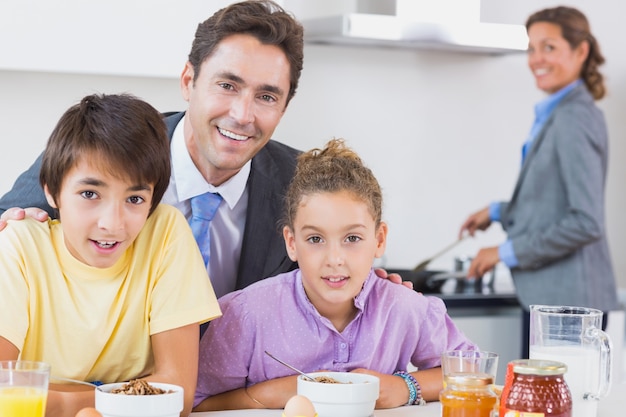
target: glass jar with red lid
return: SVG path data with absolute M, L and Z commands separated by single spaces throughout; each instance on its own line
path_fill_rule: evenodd
M 507 392 L 506 397 L 501 399 L 500 417 L 522 417 L 531 413 L 533 417 L 549 416 L 554 417 L 571 417 L 572 405 L 571 392 L 564 379 L 564 375 L 567 370 L 567 366 L 563 362 L 533 359 L 512 360 L 513 377 L 509 386 L 505 386 L 503 393 Z

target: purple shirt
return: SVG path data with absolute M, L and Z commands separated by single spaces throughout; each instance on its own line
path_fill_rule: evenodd
M 218 300 L 224 316 L 212 321 L 200 344 L 199 372 L 194 406 L 210 396 L 276 378 L 293 375 L 293 371 L 266 355 L 265 350 L 305 372 L 326 371 L 350 371 L 357 368 L 365 368 L 387 374 L 406 369 L 410 362 L 420 370 L 439 366 L 442 351 L 460 349 L 475 350 L 479 349 L 458 330 L 447 313 L 443 301 L 436 297 L 427 297 L 384 279 L 378 278 L 372 270 L 354 303 L 359 312 L 340 334 L 326 317 L 321 316 L 306 296 L 299 269 L 273 277 L 262 280 L 242 290 L 225 295 Z

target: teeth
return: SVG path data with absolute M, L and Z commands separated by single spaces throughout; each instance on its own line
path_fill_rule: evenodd
M 114 242 L 96 241 L 97 245 L 102 248 L 109 248 L 115 245 L 118 242 L 112 241 Z
M 337 277 L 339 278 L 329 278 L 327 279 L 331 282 L 339 282 L 343 280 L 345 278 L 341 277 Z
M 246 136 L 238 135 L 230 131 L 222 129 L 223 128 L 218 128 L 218 131 L 223 135 L 227 137 L 238 141 L 242 141 L 248 139 L 248 136 Z
M 549 72 L 548 71 L 547 69 L 539 69 L 535 70 L 535 75 L 540 76 L 545 74 Z

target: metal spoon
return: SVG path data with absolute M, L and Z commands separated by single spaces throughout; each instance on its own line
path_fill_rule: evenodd
M 434 255 L 424 260 L 417 265 L 412 271 L 417 272 L 425 269 L 431 261 L 432 261 L 445 253 L 450 250 L 466 238 L 466 235 L 458 239 L 439 251 Z
M 292 366 L 288 364 L 277 358 L 265 350 L 264 352 L 273 359 L 285 366 L 289 368 L 298 373 L 307 379 L 311 381 L 316 382 L 316 380 L 312 377 Z

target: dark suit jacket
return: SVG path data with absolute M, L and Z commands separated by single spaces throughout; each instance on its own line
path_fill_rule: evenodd
M 526 308 L 531 304 L 571 305 L 592 307 L 607 311 L 619 308 L 616 292 L 616 285 L 606 236 L 604 195 L 608 158 L 608 136 L 604 117 L 583 83 L 561 100 L 534 141 L 525 160 L 510 201 L 501 205 L 501 222 L 512 242 L 519 266 L 511 271 L 521 304 Z
M 249 194 L 248 207 L 240 261 L 238 270 L 237 285 L 238 289 L 264 278 L 294 269 L 297 265 L 291 261 L 287 255 L 279 223 L 283 208 L 283 198 L 295 169 L 296 159 L 299 151 L 275 141 L 271 141 L 252 159 L 251 170 L 247 185 Z M 31 167 L 18 177 L 12 189 L 0 199 L 0 214 L 11 207 L 39 207 L 47 211 L 51 217 L 56 217 L 55 212 L 47 203 L 42 189 L 39 184 L 39 177 L 42 155 L 40 155 Z M 184 112 L 167 114 L 165 119 L 170 140 L 176 126 L 183 116 Z

